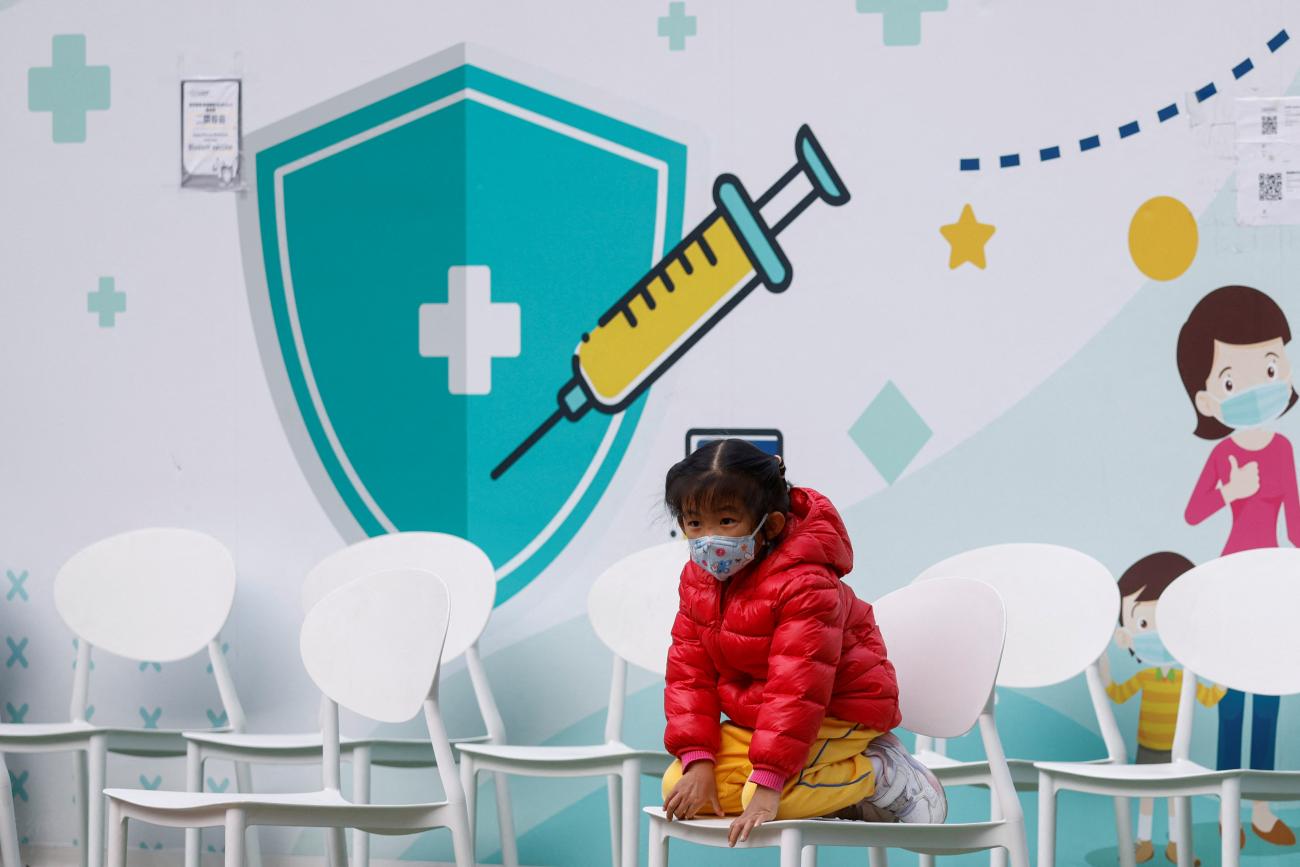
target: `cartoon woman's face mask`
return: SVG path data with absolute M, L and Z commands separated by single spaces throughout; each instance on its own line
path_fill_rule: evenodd
M 1262 427 L 1278 419 L 1286 409 L 1289 403 L 1293 387 L 1289 381 L 1272 381 L 1244 390 L 1219 401 L 1220 410 L 1224 424 L 1238 430 Z

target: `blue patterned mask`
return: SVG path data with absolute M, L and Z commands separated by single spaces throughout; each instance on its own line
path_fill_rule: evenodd
M 1220 401 L 1220 408 L 1225 424 L 1234 429 L 1248 429 L 1263 426 L 1279 418 L 1288 406 L 1292 391 L 1291 383 L 1284 381 L 1275 381 L 1262 384 L 1233 395 Z
M 745 536 L 730 536 L 718 535 L 704 536 L 689 540 L 691 560 L 719 581 L 727 580 L 753 561 L 757 550 L 757 537 L 766 520 L 766 514 L 753 532 Z

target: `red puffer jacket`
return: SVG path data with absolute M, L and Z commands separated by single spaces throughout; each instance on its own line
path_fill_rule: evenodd
M 825 715 L 884 732 L 900 724 L 896 678 L 869 604 L 859 599 L 841 579 L 852 567 L 852 547 L 840 516 L 828 499 L 810 489 L 796 488 L 791 491 L 791 511 L 779 544 L 763 560 L 722 583 L 690 561 L 680 577 L 680 608 L 673 627 L 666 674 L 666 748 L 674 757 L 701 750 L 715 755 L 719 748 L 720 712 L 735 723 L 754 730 L 748 757 L 756 770 L 787 778 L 800 772 Z

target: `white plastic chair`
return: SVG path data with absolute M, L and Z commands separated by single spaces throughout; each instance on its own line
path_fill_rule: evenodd
M 1198 677 L 1227 687 L 1262 695 L 1300 694 L 1300 631 L 1295 628 L 1295 612 L 1300 609 L 1300 550 L 1272 548 L 1246 551 L 1213 560 L 1184 573 L 1163 592 L 1155 612 L 1162 642 L 1184 669 L 1171 763 L 1093 767 L 1064 763 L 1040 763 L 1038 867 L 1053 867 L 1055 854 L 1055 794 L 1063 790 L 1132 797 L 1176 798 L 1178 865 L 1186 867 L 1193 865 L 1191 798 L 1197 795 L 1217 795 L 1220 799 L 1221 865 L 1239 865 L 1240 805 L 1242 797 L 1255 800 L 1300 800 L 1300 772 L 1243 770 L 1214 771 L 1190 760 Z
M 300 596 L 304 614 L 331 592 L 363 574 L 405 568 L 424 569 L 439 574 L 452 599 L 451 619 L 442 653 L 443 666 L 464 654 L 478 706 L 488 734 L 451 742 L 505 743 L 504 725 L 488 681 L 477 646 L 493 608 L 496 588 L 494 568 L 486 554 L 474 544 L 457 536 L 431 532 L 407 532 L 384 535 L 353 544 L 324 558 L 306 575 Z M 189 743 L 187 790 L 202 792 L 203 764 L 210 759 L 273 764 L 316 764 L 322 760 L 322 739 L 320 731 L 294 734 L 215 733 L 211 732 L 185 733 Z M 352 802 L 362 804 L 370 801 L 370 767 L 428 768 L 437 764 L 428 739 L 380 737 L 351 738 L 340 736 L 340 758 L 353 764 Z M 502 850 L 516 861 L 509 795 L 504 774 L 496 778 L 497 805 L 501 818 Z M 369 863 L 369 836 L 362 828 L 353 833 L 352 865 L 362 867 Z M 198 867 L 200 860 L 200 828 L 186 831 L 186 867 Z M 248 842 L 249 867 L 260 864 L 257 833 Z
M 156 528 L 133 531 L 107 538 L 78 551 L 57 573 L 54 585 L 55 609 L 79 640 L 69 723 L 0 724 L 0 753 L 77 752 L 77 799 L 81 822 L 82 864 L 97 867 L 103 864 L 104 789 L 107 752 L 138 756 L 177 757 L 185 755 L 185 742 L 181 730 L 117 728 L 93 725 L 86 721 L 92 646 L 131 660 L 164 663 L 188 658 L 206 647 L 229 729 L 240 730 L 245 720 L 218 639 L 232 607 L 236 583 L 235 563 L 228 550 L 213 537 L 188 529 Z M 238 766 L 236 783 L 242 791 L 249 785 L 247 766 Z
M 885 867 L 885 847 L 896 847 L 929 854 L 959 854 L 999 847 L 1007 848 L 1013 867 L 1029 867 L 1029 857 L 1023 815 L 995 726 L 993 692 L 1004 640 L 1006 619 L 999 593 L 987 584 L 967 578 L 945 577 L 914 583 L 889 594 L 874 603 L 875 615 L 898 679 L 903 726 L 923 737 L 955 737 L 978 723 L 989 762 L 989 777 L 1002 818 L 978 823 L 926 824 L 884 824 L 832 819 L 779 820 L 760 825 L 739 848 L 780 847 L 782 867 L 816 867 L 816 846 L 870 847 L 872 867 Z M 650 808 L 650 867 L 667 867 L 670 837 L 715 847 L 726 847 L 731 818 L 668 821 L 661 808 Z
M 439 664 L 448 624 L 449 598 L 443 583 L 431 572 L 409 569 L 366 575 L 329 594 L 306 615 L 300 637 L 300 651 L 306 670 L 327 699 L 323 722 L 322 790 L 295 794 L 222 794 L 120 789 L 105 790 L 109 803 L 109 867 L 126 867 L 127 823 L 131 818 L 169 827 L 224 826 L 226 867 L 240 867 L 247 829 L 260 825 L 329 828 L 328 845 L 331 864 L 342 865 L 346 859 L 344 828 L 364 828 L 374 834 L 412 834 L 441 827 L 451 829 L 457 867 L 472 867 L 471 840 L 464 799 L 437 699 Z M 406 721 L 423 710 L 446 800 L 435 803 L 391 805 L 352 804 L 341 795 L 339 705 L 370 718 L 393 723 Z
M 1120 603 L 1116 580 L 1103 564 L 1075 549 L 1049 544 L 1013 543 L 983 547 L 958 554 L 926 569 L 916 580 L 921 581 L 947 576 L 962 576 L 983 581 L 1000 592 L 1007 614 L 1007 636 L 997 680 L 998 686 L 1014 688 L 1042 688 L 1066 681 L 1084 671 L 1088 692 L 1107 753 L 1098 763 L 1123 764 L 1128 756 L 1096 663 L 1112 639 Z M 918 736 L 916 754 L 946 786 L 989 785 L 988 762 L 961 762 L 946 756 L 945 742 Z M 1038 773 L 1031 760 L 1009 759 L 1012 778 L 1018 791 L 1037 790 Z M 1131 844 L 1131 819 L 1126 799 L 1116 799 L 1117 835 Z M 992 864 L 1004 863 L 1005 850 L 991 851 Z M 996 819 L 998 800 L 991 797 L 991 817 Z M 933 864 L 933 858 L 922 855 L 921 865 Z
M 617 562 L 598 577 L 588 596 L 588 614 L 596 634 L 615 653 L 604 744 L 585 746 L 508 746 L 481 744 L 457 744 L 465 788 L 469 798 L 471 826 L 475 820 L 474 783 L 478 772 L 492 771 L 529 776 L 556 777 L 607 776 L 609 796 L 612 864 L 616 867 L 635 867 L 639 862 L 640 776 L 644 774 L 662 776 L 674 759 L 664 753 L 633 749 L 622 742 L 628 663 L 661 675 L 665 672 L 672 624 L 679 606 L 678 579 L 689 555 L 684 541 L 674 541 L 640 551 Z M 517 867 L 517 861 L 504 861 L 507 867 Z

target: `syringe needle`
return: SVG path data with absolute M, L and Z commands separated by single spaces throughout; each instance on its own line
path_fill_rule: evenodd
M 564 417 L 563 410 L 557 409 L 498 465 L 492 470 L 490 476 L 494 481 L 511 468 L 516 461 L 521 457 L 556 424 Z

